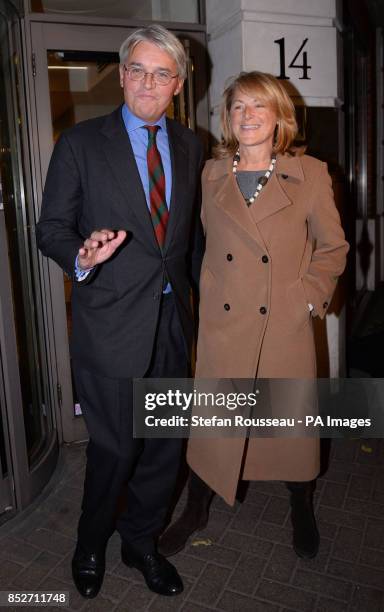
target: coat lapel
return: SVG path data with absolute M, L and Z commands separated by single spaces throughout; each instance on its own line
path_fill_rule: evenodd
M 253 204 L 248 208 L 245 203 L 232 172 L 232 158 L 217 160 L 212 166 L 208 176 L 208 180 L 217 180 L 222 182 L 215 195 L 215 202 L 231 219 L 251 236 L 264 250 L 265 246 L 258 224 L 264 219 L 291 205 L 292 201 L 289 196 L 286 189 L 290 182 L 300 182 L 304 180 L 304 175 L 299 157 L 292 157 L 278 154 L 275 170 L 267 184 Z
M 104 152 L 113 175 L 122 192 L 124 197 L 127 201 L 127 208 L 122 207 L 113 201 L 113 193 L 111 196 L 112 200 L 111 205 L 117 207 L 121 216 L 125 216 L 127 224 L 127 230 L 129 231 L 130 215 L 125 213 L 129 210 L 134 213 L 142 229 L 148 243 L 158 250 L 158 246 L 140 177 L 129 138 L 125 128 L 121 114 L 121 106 L 111 114 L 107 116 L 101 131 L 105 138 Z
M 167 128 L 172 169 L 172 186 L 169 219 L 166 234 L 164 249 L 164 254 L 172 241 L 183 207 L 184 194 L 188 188 L 189 180 L 188 174 L 189 162 L 189 155 L 188 150 L 180 136 L 177 132 L 177 127 L 173 121 L 167 120 Z
M 274 214 L 288 206 L 292 205 L 292 201 L 285 190 L 285 186 L 288 185 L 287 181 L 300 181 L 304 180 L 304 176 L 301 164 L 298 157 L 293 157 L 285 156 L 278 154 L 275 169 L 267 184 L 253 204 L 250 208 L 254 222 L 259 223 L 265 218 Z
M 266 250 L 265 244 L 256 224 L 253 221 L 249 210 L 246 205 L 236 182 L 232 169 L 232 158 L 227 158 L 217 161 L 213 164 L 207 178 L 209 180 L 219 181 L 220 185 L 215 195 L 215 205 L 219 208 L 236 224 L 252 238 L 258 244 L 262 251 Z

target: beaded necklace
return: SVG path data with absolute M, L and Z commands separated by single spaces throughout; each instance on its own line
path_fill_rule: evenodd
M 259 195 L 262 189 L 267 183 L 274 169 L 276 161 L 276 157 L 272 157 L 270 165 L 268 169 L 263 176 L 258 179 L 258 184 L 255 193 L 249 199 L 245 199 L 245 202 L 248 207 L 252 204 Z M 234 156 L 233 161 L 233 165 L 232 169 L 235 176 L 237 172 L 237 167 L 240 160 L 240 154 L 238 149 Z

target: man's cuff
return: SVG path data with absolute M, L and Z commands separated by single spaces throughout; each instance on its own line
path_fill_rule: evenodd
M 78 257 L 77 255 L 75 262 L 75 275 L 76 281 L 80 282 L 86 279 L 90 273 L 94 268 L 93 267 L 89 269 L 85 270 L 81 269 L 78 264 Z

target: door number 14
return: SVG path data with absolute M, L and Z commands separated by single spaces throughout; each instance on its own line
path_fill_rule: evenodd
M 305 38 L 297 52 L 290 63 L 288 64 L 288 68 L 302 69 L 302 76 L 299 77 L 299 79 L 305 79 L 309 80 L 312 78 L 308 75 L 308 71 L 312 68 L 308 63 L 307 51 L 304 51 L 304 48 L 309 38 Z M 291 79 L 286 73 L 285 43 L 285 38 L 283 37 L 274 41 L 274 43 L 279 45 L 280 49 L 280 73 L 277 78 L 282 79 Z M 299 63 L 300 55 L 302 53 L 301 60 L 302 63 Z

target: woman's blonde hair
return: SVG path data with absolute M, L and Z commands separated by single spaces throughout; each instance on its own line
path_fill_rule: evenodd
M 260 100 L 272 107 L 277 117 L 277 123 L 273 147 L 274 153 L 284 153 L 289 151 L 297 133 L 297 126 L 293 102 L 286 91 L 277 78 L 269 74 L 256 71 L 241 72 L 237 77 L 233 78 L 224 91 L 222 99 L 220 121 L 222 136 L 222 141 L 214 148 L 214 157 L 222 158 L 234 155 L 238 147 L 238 142 L 232 130 L 230 118 L 230 111 L 236 90 L 240 90 L 244 93 Z

